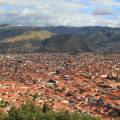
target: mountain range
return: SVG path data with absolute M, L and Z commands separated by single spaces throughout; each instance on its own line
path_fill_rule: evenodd
M 48 26 L 50 27 L 30 26 L 15 26 L 6 24 L 2 24 L 1 26 L 0 24 L 0 53 L 29 53 L 58 52 L 78 53 L 85 52 L 104 53 L 120 53 L 120 28 L 112 28 L 95 26 L 93 27 L 66 27 L 62 26 L 56 27 Z

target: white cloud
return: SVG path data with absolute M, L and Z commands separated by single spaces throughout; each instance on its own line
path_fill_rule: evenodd
M 116 0 L 91 0 L 92 5 L 93 4 L 96 4 L 101 5 L 99 4 L 110 6 L 120 6 L 120 2 L 119 2 Z
M 26 16 L 31 15 L 31 12 L 29 8 L 25 8 L 22 12 L 21 14 L 22 16 Z
M 92 0 L 88 3 L 90 4 L 85 4 L 85 2 L 80 2 L 80 0 L 72 0 L 72 2 L 70 2 L 66 0 L 24 0 L 0 0 L 0 4 L 4 4 L 5 7 L 8 6 L 9 6 L 15 9 L 11 9 L 9 10 L 6 8 L 3 10 L 5 11 L 0 12 L 1 16 L 0 23 L 2 23 L 6 22 L 10 24 L 12 23 L 12 24 L 31 25 L 50 25 L 57 26 L 61 25 L 68 26 L 93 26 L 97 25 L 106 26 L 116 27 L 116 26 L 120 25 L 119 22 L 120 19 L 116 18 L 117 19 L 111 19 L 105 18 L 102 16 L 98 16 L 101 15 L 111 15 L 115 13 L 116 11 L 113 10 L 113 6 L 116 5 L 118 6 L 119 5 L 117 1 L 113 0 Z M 90 9 L 94 10 L 95 8 L 95 11 L 93 11 L 93 14 L 88 13 Z M 83 9 L 88 9 L 88 11 L 86 12 L 85 13 Z M 101 6 L 99 8 L 97 7 L 100 3 Z M 105 8 L 103 8 L 104 5 L 108 6 Z M 94 9 L 91 8 L 94 7 Z

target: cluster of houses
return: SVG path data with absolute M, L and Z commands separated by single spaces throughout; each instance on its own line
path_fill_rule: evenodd
M 37 104 L 42 105 L 47 102 L 50 107 L 54 110 L 58 110 L 63 109 L 71 111 L 75 111 L 84 112 L 94 116 L 99 116 L 107 120 L 111 120 L 114 118 L 120 118 L 120 55 L 112 54 L 114 55 L 98 55 L 87 53 L 82 54 L 74 55 L 59 53 L 54 53 L 50 54 L 44 53 L 46 54 L 18 54 L 0 55 L 0 103 L 3 105 L 0 105 L 0 109 L 4 111 L 8 111 L 13 104 L 18 107 L 22 104 L 25 104 L 29 100 L 31 100 Z

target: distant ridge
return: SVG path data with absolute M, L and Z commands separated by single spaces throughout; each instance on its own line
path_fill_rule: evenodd
M 20 35 L 13 37 L 7 39 L 2 41 L 2 42 L 6 42 L 11 43 L 9 42 L 13 43 L 22 41 L 31 40 L 44 40 L 50 38 L 55 34 L 45 30 L 40 30 L 42 31 L 27 31 Z
M 88 27 L 66 27 L 62 26 L 56 27 L 50 27 L 26 26 L 13 26 L 5 24 L 4 25 L 0 25 L 0 51 L 1 53 L 12 52 L 26 53 L 31 52 L 66 52 L 73 53 L 86 52 L 105 53 L 120 53 L 120 28 L 98 27 L 100 26 Z

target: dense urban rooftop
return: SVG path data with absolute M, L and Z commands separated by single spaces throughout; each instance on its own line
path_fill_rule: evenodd
M 120 59 L 120 55 L 118 54 L 104 55 L 100 55 L 87 53 L 74 55 L 70 54 L 54 53 L 49 54 L 8 54 L 7 55 L 3 54 L 0 55 L 0 101 L 4 102 L 6 105 L 1 107 L 0 109 L 5 112 L 9 111 L 12 105 L 14 105 L 17 107 L 29 100 L 33 100 L 36 104 L 41 105 L 47 103 L 55 111 L 64 109 L 70 111 L 76 111 L 86 113 L 93 116 L 98 116 L 106 120 L 112 120 L 112 118 L 118 118 L 119 120 L 120 114 L 120 62 L 119 64 Z

